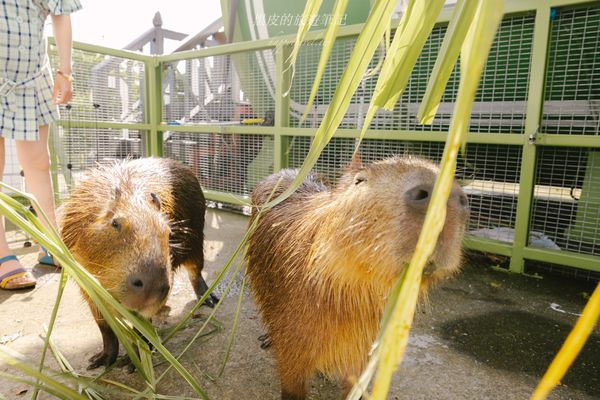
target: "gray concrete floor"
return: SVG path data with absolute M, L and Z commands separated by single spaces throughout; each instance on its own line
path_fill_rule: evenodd
M 468 263 L 459 276 L 440 285 L 418 311 L 405 359 L 394 379 L 389 399 L 527 399 L 575 321 L 593 287 L 590 283 L 549 276 L 539 279 L 497 271 L 484 259 Z M 225 329 L 200 339 L 180 360 L 199 380 L 211 399 L 277 399 L 280 391 L 274 361 L 269 352 L 260 349 L 257 337 L 264 332 L 250 294 L 245 292 L 238 329 L 230 359 L 221 377 L 214 379 L 222 362 L 241 285 L 239 276 L 217 315 Z M 47 267 L 35 266 L 32 271 L 38 278 L 38 286 L 33 290 L 16 292 L 0 291 L 0 344 L 25 355 L 36 363 L 42 346 L 42 325 L 48 322 L 56 293 L 59 273 Z M 77 371 L 86 374 L 87 359 L 101 348 L 100 335 L 75 285 L 69 282 L 52 338 Z M 231 212 L 212 210 L 208 211 L 205 232 L 208 282 L 212 281 L 242 237 L 248 218 Z M 552 392 L 551 399 L 600 399 L 600 328 L 596 327 L 589 341 L 559 388 Z M 170 311 L 163 313 L 159 328 L 173 325 L 194 303 L 194 295 L 185 274 L 177 273 L 175 285 L 168 303 Z M 311 382 L 310 399 L 336 399 L 339 394 L 336 384 L 317 376 Z M 162 394 L 193 396 L 192 392 L 172 370 L 158 386 Z M 198 317 L 166 346 L 176 355 L 186 345 L 203 322 Z M 31 389 L 21 394 L 26 386 L 0 378 L 0 398 L 15 399 L 31 398 Z M 135 374 L 127 375 L 122 368 L 114 368 L 108 377 L 141 388 L 141 382 Z M 35 263 L 35 253 L 21 256 L 24 265 L 30 266 Z M 0 363 L 0 372 L 14 372 L 6 365 Z M 56 364 L 50 355 L 48 365 L 55 368 Z M 156 365 L 157 372 L 164 370 L 164 365 Z M 202 308 L 201 313 L 206 315 L 210 310 Z M 224 293 L 222 284 L 216 292 Z

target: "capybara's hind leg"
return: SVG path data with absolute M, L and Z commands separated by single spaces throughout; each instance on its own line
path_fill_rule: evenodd
M 306 397 L 306 383 L 303 379 L 301 380 L 295 380 L 291 381 L 282 379 L 281 386 L 282 384 L 281 395 L 281 400 L 304 400 Z
M 282 400 L 304 400 L 306 397 L 306 389 L 308 380 L 311 374 L 310 363 L 305 360 L 292 360 L 288 358 L 289 354 L 278 352 L 276 347 L 275 351 L 278 365 L 279 374 L 281 382 L 281 396 Z
M 207 292 L 208 286 L 201 273 L 203 265 L 203 262 L 202 264 L 195 262 L 189 262 L 184 264 L 188 272 L 189 277 L 197 297 L 199 299 Z M 212 293 L 204 300 L 204 304 L 212 308 L 218 303 L 219 299 L 217 296 Z

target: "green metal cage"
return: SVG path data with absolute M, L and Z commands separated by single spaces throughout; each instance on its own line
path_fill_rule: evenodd
M 541 264 L 597 280 L 600 271 L 600 2 L 581 0 L 507 0 L 503 20 L 490 53 L 472 112 L 466 154 L 459 162 L 457 175 L 471 201 L 471 218 L 465 243 L 468 248 L 509 256 L 512 272 L 535 272 Z M 61 109 L 61 119 L 54 128 L 54 161 L 58 191 L 63 198 L 82 173 L 96 163 L 122 158 L 154 155 L 175 158 L 193 167 L 210 200 L 243 204 L 259 180 L 282 168 L 300 166 L 304 159 L 359 34 L 362 25 L 342 26 L 314 105 L 302 127 L 298 123 L 311 88 L 322 45 L 322 31 L 310 33 L 300 52 L 292 81 L 286 63 L 295 36 L 283 36 L 275 40 L 257 40 L 161 56 L 151 56 L 77 43 L 74 58 L 77 96 L 70 109 Z M 454 71 L 432 125 L 424 126 L 416 123 L 417 109 L 442 41 L 450 14 L 444 10 L 413 71 L 407 90 L 393 111 L 379 110 L 359 150 L 364 162 L 396 154 L 417 154 L 439 161 L 442 152 L 458 87 L 458 71 Z M 365 79 L 352 101 L 339 130 L 321 156 L 315 168 L 335 182 L 350 160 L 377 78 Z

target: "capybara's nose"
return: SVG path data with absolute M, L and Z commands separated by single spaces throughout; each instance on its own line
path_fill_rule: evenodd
M 149 268 L 145 268 L 141 271 L 130 275 L 127 282 L 131 293 L 132 293 L 141 298 L 154 298 L 163 299 L 169 294 L 170 287 L 166 268 L 154 267 Z
M 430 200 L 433 189 L 433 185 L 429 184 L 419 184 L 406 191 L 404 196 L 407 203 L 415 207 L 422 208 L 426 208 Z
M 406 191 L 405 196 L 406 201 L 412 206 L 422 208 L 426 208 L 430 201 L 433 191 L 433 184 L 419 184 Z M 448 204 L 459 209 L 469 210 L 469 202 L 467 197 L 461 188 L 455 186 L 452 190 L 449 197 Z

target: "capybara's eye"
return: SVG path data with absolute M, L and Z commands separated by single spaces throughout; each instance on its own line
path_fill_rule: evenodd
M 119 230 L 121 229 L 121 223 L 116 219 L 112 219 L 111 225 L 114 229 Z
M 160 199 L 157 194 L 152 192 L 153 193 L 150 193 L 152 203 L 160 210 L 161 206 L 161 202 Z

